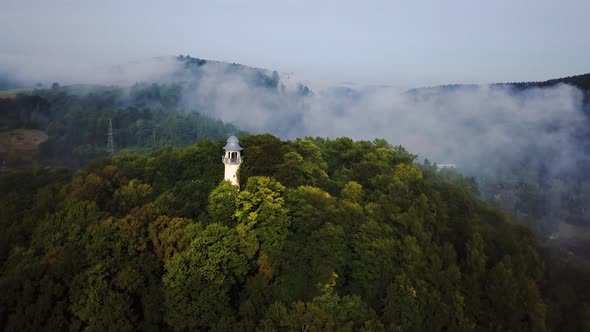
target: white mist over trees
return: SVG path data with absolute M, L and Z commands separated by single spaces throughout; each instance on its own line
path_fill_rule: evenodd
M 508 158 L 521 158 L 523 151 L 534 150 L 545 157 L 550 157 L 552 172 L 558 172 L 575 164 L 583 156 L 576 142 L 572 141 L 572 134 L 580 131 L 587 118 L 582 111 L 582 93 L 574 87 L 566 85 L 517 91 L 509 87 L 492 85 L 439 87 L 413 90 L 407 92 L 385 86 L 325 85 L 317 88 L 313 82 L 300 85 L 293 76 L 245 66 L 185 57 L 162 57 L 116 66 L 96 66 L 79 61 L 75 63 L 53 59 L 46 63 L 31 59 L 1 58 L 10 70 L 6 76 L 21 84 L 60 82 L 64 84 L 78 83 L 128 86 L 138 82 L 156 82 L 160 83 L 181 82 L 183 86 L 181 100 L 185 109 L 195 110 L 252 132 L 267 132 L 285 139 L 308 136 L 335 137 L 346 136 L 356 139 L 384 138 L 393 144 L 400 144 L 424 158 L 440 163 L 453 162 L 465 170 L 480 172 L 499 167 Z
M 334 137 L 346 136 L 356 139 L 384 138 L 393 144 L 400 144 L 424 158 L 439 162 L 454 162 L 462 168 L 475 171 L 498 167 L 507 158 L 518 158 L 521 153 L 532 148 L 551 153 L 555 170 L 570 166 L 581 155 L 572 139 L 572 133 L 586 119 L 582 112 L 582 93 L 575 87 L 564 85 L 547 88 L 534 88 L 518 93 L 510 88 L 499 86 L 472 86 L 416 90 L 406 93 L 387 87 L 329 87 L 318 91 L 311 85 L 312 94 L 303 95 L 297 91 L 297 83 L 281 80 L 276 89 L 252 85 L 251 73 L 231 70 L 225 63 L 207 63 L 200 68 L 202 75 L 197 82 L 184 90 L 184 101 L 187 106 L 254 132 L 269 132 L 277 136 L 289 139 L 306 136 Z

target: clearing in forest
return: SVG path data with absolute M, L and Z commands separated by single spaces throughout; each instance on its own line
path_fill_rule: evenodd
M 40 144 L 48 139 L 48 135 L 44 131 L 31 129 L 13 129 L 15 130 L 0 131 L 0 155 L 3 159 L 10 160 L 33 161 L 37 155 L 39 143 Z

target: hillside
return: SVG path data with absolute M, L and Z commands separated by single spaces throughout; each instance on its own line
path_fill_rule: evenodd
M 582 90 L 586 91 L 590 91 L 590 73 L 586 73 L 588 74 L 577 75 L 565 77 L 538 82 L 523 82 L 501 83 L 497 85 L 508 85 L 518 89 L 524 89 L 536 87 L 549 87 L 554 86 L 558 84 L 568 84 L 576 87 Z
M 57 86 L 50 89 L 38 89 L 16 94 L 14 98 L 0 99 L 0 137 L 8 137 L 0 143 L 0 159 L 5 160 L 10 168 L 30 165 L 32 161 L 46 165 L 57 165 L 71 167 L 79 167 L 96 158 L 107 156 L 106 146 L 109 121 L 112 121 L 115 130 L 114 139 L 117 151 L 149 152 L 167 146 L 188 146 L 202 138 L 219 139 L 234 133 L 244 133 L 234 126 L 184 107 L 180 102 L 182 88 L 180 84 L 137 83 L 128 88 L 87 85 Z M 20 146 L 28 143 L 13 137 L 16 132 L 36 132 L 45 137 L 43 141 L 39 141 L 26 151 Z
M 264 105 L 256 108 L 271 115 L 283 103 L 290 103 L 298 98 L 312 93 L 307 87 L 300 84 L 287 88 L 276 71 L 250 67 L 239 64 L 207 60 L 181 55 L 177 57 L 160 57 L 108 68 L 99 81 L 93 84 L 93 77 L 87 77 L 85 84 L 74 84 L 46 83 L 51 88 L 44 88 L 41 83 L 15 81 L 11 84 L 34 86 L 37 88 L 0 90 L 0 128 L 6 136 L 12 130 L 41 130 L 49 136 L 49 140 L 39 146 L 38 163 L 78 167 L 95 158 L 106 156 L 106 135 L 108 120 L 112 120 L 116 133 L 115 140 L 118 150 L 128 151 L 147 152 L 166 146 L 187 146 L 202 138 L 217 139 L 233 134 L 240 134 L 249 123 L 257 122 L 257 118 L 246 116 L 247 124 L 240 119 L 223 122 L 222 110 L 217 106 L 217 102 L 235 100 L 229 93 L 236 93 L 236 86 L 247 91 L 249 95 L 257 95 Z M 19 153 L 3 153 L 0 157 L 8 162 L 11 167 L 28 164 L 28 158 L 20 158 Z M 238 99 L 235 104 L 224 106 L 224 112 L 239 115 L 245 105 Z M 240 123 L 239 128 L 227 122 Z M 286 123 L 276 128 L 286 127 L 290 125 Z M 3 82 L 9 84 L 10 80 L 6 77 Z M 8 150 L 18 150 L 9 146 Z
M 520 91 L 533 88 L 539 88 L 552 87 L 561 84 L 566 84 L 574 86 L 579 89 L 586 92 L 590 92 L 590 73 L 571 76 L 553 79 L 549 79 L 545 81 L 535 82 L 521 82 L 499 83 L 493 83 L 491 86 L 512 88 Z M 431 87 L 409 89 L 406 93 L 413 94 L 428 91 L 445 91 L 447 92 L 464 88 L 474 88 L 478 86 L 474 84 L 451 84 L 445 85 Z
M 76 84 L 33 90 L 19 94 L 13 99 L 0 99 L 0 127 L 5 137 L 12 130 L 40 130 L 50 138 L 38 146 L 35 163 L 78 167 L 95 158 L 106 156 L 106 134 L 109 120 L 113 121 L 117 151 L 151 152 L 166 146 L 187 146 L 202 138 L 219 139 L 234 134 L 268 132 L 284 139 L 311 136 L 331 137 L 348 136 L 358 139 L 381 137 L 406 146 L 419 155 L 419 159 L 458 165 L 460 171 L 475 178 L 484 197 L 534 229 L 543 240 L 556 237 L 563 223 L 587 228 L 590 223 L 590 210 L 585 208 L 589 197 L 590 141 L 589 108 L 584 104 L 589 90 L 580 90 L 569 83 L 584 89 L 588 87 L 588 74 L 540 82 L 495 84 L 488 86 L 456 85 L 414 90 L 404 94 L 382 87 L 330 87 L 312 90 L 274 71 L 186 56 L 153 58 L 147 63 L 128 64 L 108 73 L 111 79 L 125 85 Z M 2 148 L 9 167 L 31 164 L 23 160 L 31 154 L 5 153 L 19 150 L 9 146 Z M 563 247 L 577 247 L 564 242 Z
M 502 212 L 478 198 L 474 182 L 451 171 L 437 172 L 433 166 L 415 166 L 415 157 L 400 147 L 392 147 L 385 140 L 355 141 L 348 138 L 282 141 L 270 135 L 241 136 L 245 160 L 240 170 L 241 191 L 221 180 L 224 172 L 219 159 L 224 142 L 204 140 L 190 147 L 162 150 L 151 155 L 123 154 L 94 162 L 74 173 L 55 169 L 22 170 L 0 176 L 1 269 L 0 328 L 6 331 L 86 329 L 91 330 L 203 330 L 416 331 L 450 330 L 581 331 L 588 326 L 590 295 L 584 283 L 590 275 L 587 264 L 541 248 L 528 228 L 515 224 Z

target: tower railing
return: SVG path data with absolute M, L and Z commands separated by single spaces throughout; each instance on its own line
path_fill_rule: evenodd
M 222 157 L 222 163 L 227 164 L 241 164 L 243 160 L 243 158 L 241 157 L 235 157 L 231 158 L 223 156 Z

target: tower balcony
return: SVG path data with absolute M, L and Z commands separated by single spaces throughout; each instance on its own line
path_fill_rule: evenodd
M 243 158 L 241 157 L 227 158 L 229 157 L 222 156 L 222 163 L 232 165 L 232 164 L 237 165 L 241 164 L 243 160 Z

